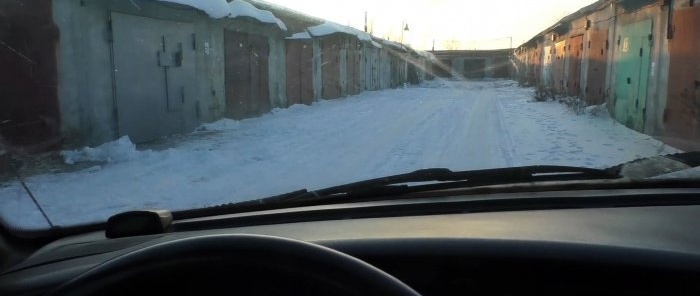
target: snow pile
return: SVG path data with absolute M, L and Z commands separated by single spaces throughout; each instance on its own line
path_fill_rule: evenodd
M 232 119 L 225 118 L 215 122 L 202 124 L 197 130 L 200 131 L 221 131 L 234 129 L 238 127 L 240 122 Z
M 265 10 L 261 10 L 255 7 L 249 3 L 241 0 L 234 0 L 228 4 L 230 8 L 230 18 L 244 17 L 248 17 L 253 18 L 263 23 L 275 24 L 282 30 L 286 31 L 287 29 L 286 25 L 271 12 Z
M 585 113 L 592 116 L 597 117 L 597 116 L 604 117 L 609 117 L 609 111 L 606 103 L 599 105 L 595 105 L 589 106 L 585 108 Z
M 189 6 L 195 8 L 204 12 L 211 17 L 216 19 L 221 18 L 227 16 L 231 13 L 228 4 L 225 0 L 157 0 L 160 1 L 174 3 Z
M 95 148 L 87 147 L 79 150 L 67 151 L 62 151 L 61 154 L 64 158 L 65 164 L 73 164 L 81 162 L 103 162 L 112 163 L 128 161 L 138 155 L 135 144 L 133 144 L 127 135 L 115 141 L 106 143 Z
M 286 25 L 271 12 L 264 10 L 260 10 L 249 3 L 242 0 L 235 0 L 229 3 L 225 0 L 157 0 L 160 1 L 185 5 L 202 11 L 211 17 L 217 19 L 225 17 L 235 18 L 240 17 L 249 17 L 257 20 L 262 23 L 272 24 L 277 25 L 280 29 L 285 31 L 287 30 Z
M 310 27 L 307 29 L 311 36 L 318 37 L 330 35 L 334 34 L 339 33 L 357 36 L 359 40 L 366 41 L 372 41 L 371 36 L 365 32 L 359 30 L 351 27 L 341 25 L 336 23 L 330 22 L 326 22 L 318 26 Z
M 651 179 L 695 179 L 700 178 L 700 167 L 693 167 L 695 168 L 691 168 L 674 172 L 654 177 Z

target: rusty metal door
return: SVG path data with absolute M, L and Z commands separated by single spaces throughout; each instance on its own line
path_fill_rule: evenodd
M 532 72 L 534 76 L 531 82 L 532 82 L 532 85 L 541 83 L 541 79 L 542 57 L 542 49 L 539 44 L 537 48 L 534 52 L 532 59 L 533 68 Z
M 248 36 L 250 44 L 249 53 L 251 66 L 250 70 L 251 84 L 250 88 L 251 90 L 250 109 L 253 115 L 257 116 L 269 112 L 271 109 L 269 94 L 269 49 L 268 37 L 254 34 L 249 34 Z
M 225 30 L 224 36 L 225 48 L 225 70 L 226 110 L 227 116 L 236 119 L 246 118 L 249 114 L 248 112 L 250 96 L 250 76 L 249 69 L 251 68 L 248 39 L 248 34 Z
M 355 41 L 354 47 L 352 50 L 353 59 L 353 63 L 355 66 L 352 73 L 353 75 L 353 83 L 351 87 L 351 92 L 354 94 L 360 94 L 362 91 L 362 83 L 364 75 L 363 74 L 363 55 L 362 46 L 359 41 Z
M 313 51 L 312 45 L 310 40 L 286 40 L 286 77 L 288 107 L 295 104 L 305 104 L 310 105 L 313 101 L 312 67 Z
M 565 84 L 567 80 L 566 78 L 565 71 L 566 45 L 566 41 L 561 41 L 555 44 L 554 49 L 552 56 L 552 81 L 554 90 L 559 94 L 565 94 Z
M 143 142 L 157 139 L 161 137 L 186 131 L 197 123 L 196 104 L 193 93 L 195 86 L 193 78 L 195 65 L 193 42 L 194 27 L 191 23 L 174 22 L 116 13 L 112 13 L 113 61 L 119 132 L 120 136 L 127 135 L 135 142 Z M 143 40 L 143 42 L 132 42 L 135 40 Z
M 541 74 L 540 83 L 547 87 L 553 87 L 554 78 L 553 77 L 552 64 L 555 57 L 554 52 L 554 48 L 551 46 L 547 46 L 543 48 L 542 76 Z
M 28 145 L 44 148 L 55 144 L 61 138 L 60 113 L 58 94 L 57 50 L 59 42 L 59 31 L 52 16 L 54 4 L 50 1 L 1 1 L 0 6 L 0 76 L 0 141 L 7 140 L 5 144 Z M 82 110 L 89 112 L 90 108 L 63 110 L 65 118 L 80 118 L 84 116 L 75 111 Z M 98 131 L 86 126 L 79 126 L 83 129 L 78 132 Z M 100 120 L 111 120 L 111 118 L 100 118 Z
M 577 96 L 580 94 L 581 86 L 580 84 L 581 80 L 581 67 L 583 52 L 583 35 L 579 35 L 573 37 L 569 39 L 569 43 L 567 46 L 567 55 L 569 63 L 568 79 L 566 83 L 567 94 L 570 96 Z
M 700 28 L 700 5 L 694 7 L 682 8 L 673 12 L 673 38 L 669 40 L 670 66 L 669 70 L 667 106 L 664 115 L 664 121 L 670 133 L 676 137 L 688 140 L 696 140 L 700 138 L 700 55 L 697 51 L 700 47 L 700 39 L 698 35 L 698 28 Z
M 347 93 L 350 95 L 356 95 L 360 93 L 361 89 L 361 79 L 360 72 L 361 68 L 360 61 L 360 45 L 358 41 L 352 38 L 348 43 L 348 47 L 346 52 L 347 58 L 347 75 L 346 73 L 347 81 Z
M 295 40 L 286 40 L 286 84 L 287 106 L 290 106 L 301 103 L 301 86 L 300 81 L 301 65 L 302 61 L 300 59 L 302 42 Z
M 608 38 L 608 30 L 602 30 L 598 31 L 589 31 L 588 53 L 587 57 L 588 61 L 587 84 L 584 89 L 584 96 L 588 105 L 598 105 L 604 103 L 606 94 L 605 85 L 608 53 L 609 43 Z
M 269 61 L 269 46 L 267 37 L 258 35 L 237 32 L 226 30 L 224 34 L 225 50 L 225 73 L 227 116 L 237 119 L 260 115 L 270 110 L 268 65 Z
M 333 99 L 341 97 L 340 64 L 340 50 L 342 46 L 341 39 L 336 36 L 322 37 L 321 43 L 322 55 L 321 53 L 322 67 L 322 98 L 327 99 Z

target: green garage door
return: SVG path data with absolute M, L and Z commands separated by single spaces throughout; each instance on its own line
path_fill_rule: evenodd
M 644 127 L 646 108 L 647 91 L 650 67 L 650 56 L 652 35 L 652 20 L 646 20 L 622 26 L 620 34 L 618 36 L 618 57 L 616 63 L 616 74 L 614 100 L 614 114 L 616 119 L 629 127 L 639 131 L 643 131 Z

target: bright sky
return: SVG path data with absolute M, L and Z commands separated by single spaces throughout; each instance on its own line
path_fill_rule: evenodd
M 410 30 L 404 32 L 404 42 L 418 49 L 430 50 L 434 39 L 436 50 L 444 49 L 450 45 L 463 49 L 509 48 L 511 36 L 514 47 L 520 45 L 565 16 L 595 1 L 593 0 L 417 0 L 266 0 L 304 13 L 360 29 L 364 29 L 364 16 L 367 11 L 370 31 L 377 36 L 395 41 L 401 41 L 402 23 L 406 22 Z

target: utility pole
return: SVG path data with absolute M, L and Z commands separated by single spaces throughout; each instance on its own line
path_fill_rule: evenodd
M 513 37 L 512 36 L 508 38 L 510 38 L 510 49 L 514 48 L 513 47 Z
M 433 39 L 432 46 L 432 52 L 435 52 L 435 39 Z

